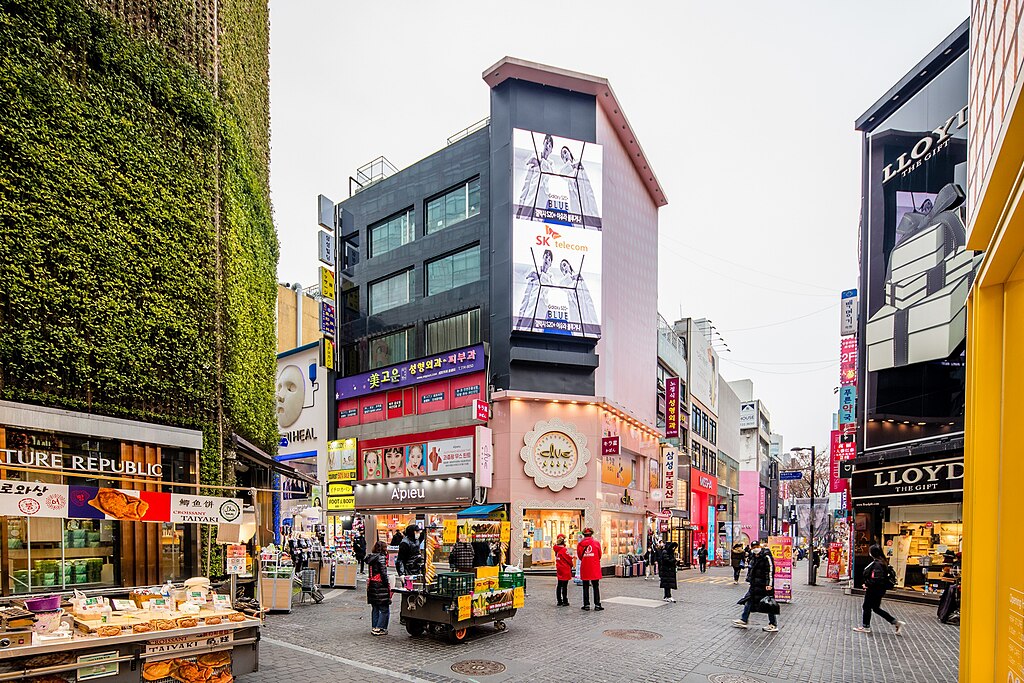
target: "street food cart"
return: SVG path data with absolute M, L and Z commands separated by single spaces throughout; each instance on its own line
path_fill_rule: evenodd
M 438 542 L 434 536 L 428 535 L 424 577 L 421 582 L 406 578 L 404 585 L 396 585 L 395 592 L 401 596 L 400 621 L 412 637 L 428 632 L 446 637 L 450 642 L 457 643 L 464 641 L 470 628 L 490 624 L 500 631 L 505 630 L 506 623 L 525 603 L 525 578 L 520 568 L 503 566 L 502 561 L 507 555 L 511 527 L 507 521 L 491 519 L 473 519 L 469 512 L 480 508 L 470 508 L 459 515 L 459 520 L 445 520 L 441 542 L 446 546 L 455 543 L 460 533 L 475 544 L 495 543 L 498 557 L 496 565 L 476 566 L 473 573 L 448 572 L 438 574 L 434 567 L 434 547 Z M 484 557 L 491 558 L 491 553 L 484 553 Z

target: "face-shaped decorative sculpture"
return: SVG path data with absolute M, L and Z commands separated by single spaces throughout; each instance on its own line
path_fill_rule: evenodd
M 295 365 L 288 365 L 280 373 L 277 380 L 276 399 L 276 410 L 279 427 L 285 428 L 291 425 L 299 418 L 304 405 L 305 379 L 300 368 Z

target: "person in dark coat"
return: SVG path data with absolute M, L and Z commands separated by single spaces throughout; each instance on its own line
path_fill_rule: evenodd
M 748 621 L 751 611 L 760 611 L 759 604 L 763 598 L 773 595 L 774 562 L 770 551 L 761 547 L 760 541 L 753 540 L 750 547 L 751 553 L 750 566 L 747 579 L 750 584 L 747 594 L 737 603 L 745 606 L 741 618 L 734 620 L 733 625 L 738 628 L 748 628 Z M 778 630 L 776 614 L 768 613 L 769 625 L 762 628 L 767 632 L 774 632 Z
M 399 575 L 418 575 L 422 573 L 423 559 L 420 553 L 420 542 L 418 536 L 418 526 L 411 523 L 405 530 L 405 535 L 399 546 L 396 562 L 396 570 Z
M 374 546 L 370 555 L 366 556 L 365 560 L 369 571 L 367 582 L 367 601 L 371 606 L 371 633 L 377 636 L 386 635 L 390 616 L 391 590 L 387 570 L 387 545 L 382 541 L 377 541 Z
M 879 545 L 872 545 L 868 551 L 873 560 L 865 567 L 863 574 L 865 592 L 862 610 L 862 625 L 855 627 L 854 631 L 864 633 L 871 633 L 870 623 L 872 611 L 877 614 L 892 625 L 896 634 L 900 636 L 901 630 L 905 623 L 898 620 L 881 608 L 881 601 L 889 587 L 888 578 L 889 565 Z
M 739 584 L 739 577 L 745 558 L 746 554 L 742 544 L 741 543 L 737 543 L 732 546 L 730 561 L 734 576 L 734 585 Z
M 656 541 L 652 539 L 651 543 L 645 556 L 646 563 L 645 574 L 645 580 L 648 580 L 650 577 L 659 575 L 658 563 L 663 547 L 660 541 Z
M 664 590 L 664 601 L 674 603 L 677 601 L 672 596 L 672 590 L 677 589 L 677 573 L 678 559 L 676 553 L 676 549 L 678 545 L 676 542 L 669 542 L 665 546 L 660 556 L 659 573 L 660 581 L 660 585 Z
M 399 546 L 403 538 L 403 534 L 399 531 L 397 529 L 391 539 L 390 546 Z
M 353 553 L 359 565 L 359 572 L 360 574 L 364 573 L 364 569 L 366 553 L 366 543 L 365 538 L 361 533 L 353 540 Z
M 474 567 L 475 552 L 465 533 L 460 533 L 457 542 L 455 543 L 449 556 L 449 565 L 452 571 L 468 573 L 473 573 Z

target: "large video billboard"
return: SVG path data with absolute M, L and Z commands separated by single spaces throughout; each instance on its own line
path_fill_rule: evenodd
M 513 329 L 519 331 L 597 338 L 601 336 L 602 150 L 601 145 L 535 132 L 513 129 L 513 219 L 512 228 L 513 288 Z

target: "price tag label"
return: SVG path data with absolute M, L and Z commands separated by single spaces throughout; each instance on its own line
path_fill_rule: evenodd
M 121 599 L 112 599 L 113 607 L 116 611 L 128 612 L 137 611 L 138 608 L 134 601 Z
M 173 611 L 173 607 L 167 599 L 163 598 L 153 598 L 145 602 L 146 609 L 156 611 Z
M 79 612 L 84 613 L 97 613 L 102 612 L 106 609 L 107 605 L 105 598 L 97 597 L 90 597 L 82 599 L 79 603 Z
M 226 595 L 216 594 L 214 596 L 214 605 L 217 609 L 221 609 L 232 610 L 232 604 L 230 596 Z
M 200 605 L 204 605 L 208 602 L 206 592 L 202 590 L 189 590 L 186 594 L 186 601 L 193 604 Z

